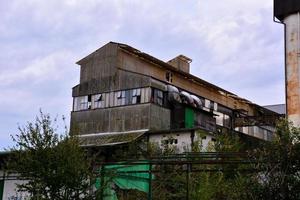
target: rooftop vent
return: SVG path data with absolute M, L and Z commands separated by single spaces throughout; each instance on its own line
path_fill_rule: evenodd
M 190 64 L 192 61 L 193 60 L 183 55 L 180 55 L 176 57 L 167 62 L 169 64 L 178 69 L 187 73 L 190 73 Z

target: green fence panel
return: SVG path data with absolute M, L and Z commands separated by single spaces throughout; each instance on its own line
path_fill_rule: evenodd
M 129 166 L 123 165 L 118 165 L 106 166 L 105 170 L 111 169 L 112 170 L 116 170 L 116 177 L 113 178 L 113 182 L 119 187 L 122 189 L 136 189 L 147 193 L 149 190 L 149 173 L 142 172 L 145 171 L 149 171 L 150 167 L 148 163 L 143 165 L 127 165 Z
M 150 176 L 152 180 L 154 177 L 150 175 L 149 170 L 150 172 L 150 165 L 146 161 L 145 164 L 137 164 L 139 165 L 131 164 L 124 164 L 122 163 L 114 165 L 107 165 L 100 171 L 105 174 L 101 181 L 101 177 L 97 179 L 95 185 L 96 189 L 100 189 L 103 183 L 104 187 L 103 191 L 104 199 L 107 200 L 118 200 L 115 192 L 112 188 L 112 184 L 116 185 L 121 189 L 125 190 L 134 189 L 147 193 L 149 192 L 150 182 Z

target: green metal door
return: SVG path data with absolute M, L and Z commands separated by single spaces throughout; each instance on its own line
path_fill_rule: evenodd
M 195 116 L 194 112 L 192 108 L 186 108 L 185 111 L 185 128 L 193 128 L 194 126 L 194 120 Z

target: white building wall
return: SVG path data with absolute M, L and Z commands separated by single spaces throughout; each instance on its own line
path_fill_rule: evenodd
M 149 142 L 155 144 L 161 148 L 165 147 L 166 143 L 164 142 L 168 141 L 168 144 L 167 142 L 168 147 L 176 148 L 178 152 L 178 153 L 187 152 L 191 152 L 192 148 L 192 145 L 191 132 L 179 132 L 175 133 L 171 133 L 153 134 L 149 136 Z M 195 133 L 194 140 L 195 143 L 199 144 L 199 149 L 202 151 L 212 150 L 208 147 L 214 142 L 214 138 L 212 135 L 208 134 L 204 135 L 200 137 L 197 133 Z
M 23 180 L 18 180 L 17 176 L 13 175 L 8 176 L 4 176 L 4 175 L 3 171 L 0 171 L 0 180 L 4 180 L 4 185 L 2 198 L 0 195 L 0 200 L 25 200 L 29 199 L 28 193 L 24 192 L 18 192 L 17 189 L 17 184 L 20 184 L 26 182 Z
M 18 192 L 17 189 L 17 185 L 15 184 L 20 184 L 25 182 L 21 180 L 5 180 L 4 184 L 3 199 L 4 200 L 25 200 L 29 199 L 28 193 L 24 192 Z
M 170 133 L 156 134 L 150 135 L 149 140 L 149 142 L 157 145 L 161 148 L 165 147 L 164 146 L 166 141 L 168 141 L 168 147 L 176 148 L 179 154 L 179 152 L 181 152 L 190 151 L 191 147 L 191 133 L 189 132 L 184 132 L 182 133 Z

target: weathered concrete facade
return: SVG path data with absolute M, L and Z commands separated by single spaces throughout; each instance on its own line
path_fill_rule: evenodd
M 101 135 L 101 133 L 122 133 L 134 131 L 145 130 L 152 132 L 180 129 L 197 128 L 205 130 L 211 134 L 232 131 L 236 131 L 263 139 L 271 138 L 272 129 L 262 122 L 265 115 L 270 116 L 277 115 L 275 113 L 214 85 L 194 76 L 189 73 L 191 58 L 181 55 L 166 63 L 127 45 L 110 42 L 78 62 L 80 66 L 80 84 L 73 88 L 74 103 L 71 118 L 71 133 L 79 135 Z M 259 124 L 255 119 L 259 117 Z
M 150 130 L 166 130 L 170 129 L 170 110 L 149 103 L 137 105 L 124 106 L 113 108 L 100 109 L 96 110 L 91 110 L 76 112 L 72 112 L 72 118 L 71 125 L 72 129 L 75 133 L 79 130 L 79 134 L 104 133 L 107 132 L 121 132 L 133 130 L 149 129 Z

